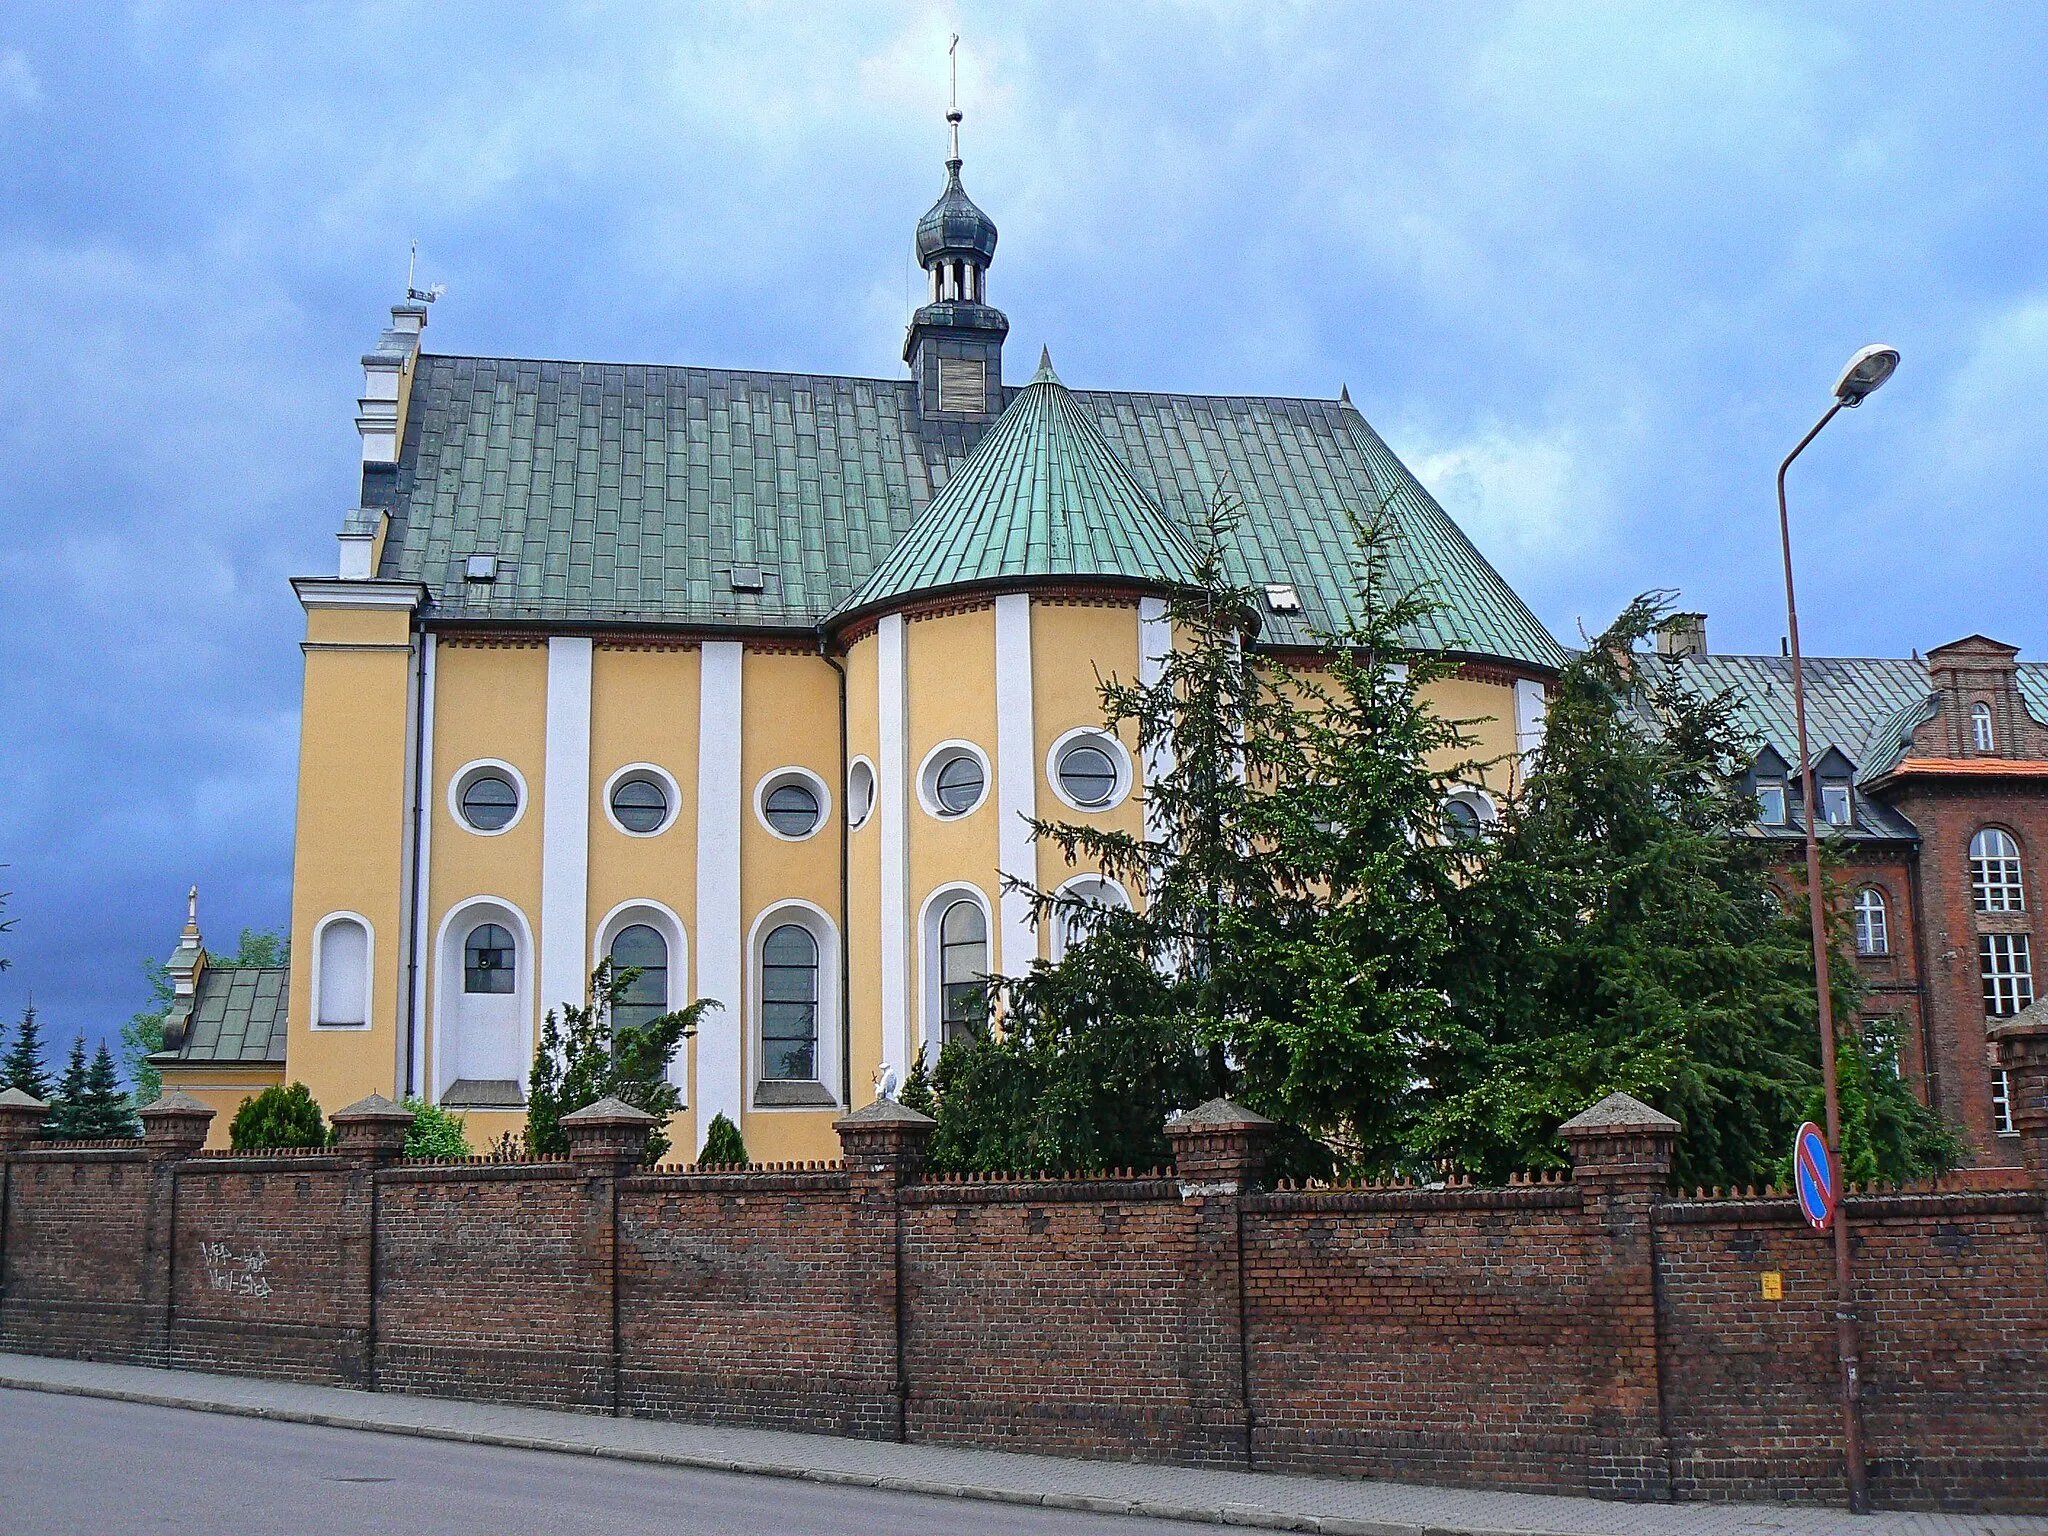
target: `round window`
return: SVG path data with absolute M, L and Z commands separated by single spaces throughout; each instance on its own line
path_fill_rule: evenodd
M 817 827 L 820 816 L 819 798 L 809 785 L 798 781 L 787 781 L 770 789 L 763 802 L 765 819 L 775 831 L 786 837 L 801 838 L 810 835 Z
M 665 785 L 650 777 L 628 777 L 614 784 L 610 801 L 612 814 L 621 827 L 632 833 L 650 834 L 662 829 L 669 815 L 669 798 Z
M 847 813 L 850 826 L 857 828 L 863 825 L 873 810 L 876 786 L 874 769 L 866 760 L 856 760 L 849 769 L 846 801 Z
M 1084 738 L 1067 746 L 1060 754 L 1056 770 L 1061 787 L 1070 799 L 1083 807 L 1100 807 L 1108 805 L 1115 797 L 1120 777 L 1117 764 L 1104 747 Z
M 1443 808 L 1443 822 L 1446 832 L 1453 840 L 1469 842 L 1480 838 L 1490 817 L 1490 808 L 1475 795 L 1459 794 L 1446 801 Z
M 934 798 L 946 815 L 960 815 L 972 810 L 982 798 L 985 781 L 980 762 L 973 756 L 964 752 L 955 754 L 940 764 L 934 779 Z
M 492 771 L 485 771 L 470 778 L 463 787 L 459 801 L 463 820 L 473 829 L 484 832 L 500 831 L 510 824 L 518 812 L 520 796 L 509 778 Z

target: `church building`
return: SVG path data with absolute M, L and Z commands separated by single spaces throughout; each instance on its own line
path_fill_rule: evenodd
M 269 1082 L 304 1081 L 324 1107 L 410 1092 L 468 1115 L 473 1145 L 519 1129 L 542 1014 L 583 998 L 601 958 L 641 970 L 622 1018 L 634 1023 L 699 997 L 719 1000 L 674 1067 L 686 1106 L 672 1135 L 687 1156 L 722 1112 L 760 1160 L 834 1157 L 833 1118 L 872 1100 L 878 1077 L 942 1043 L 977 975 L 1019 973 L 1060 945 L 1001 884 L 1005 874 L 1117 904 L 1134 895 L 1030 839 L 1031 816 L 1142 829 L 1143 782 L 1132 739 L 1103 728 L 1098 678 L 1150 678 L 1173 644 L 1166 599 L 1196 571 L 1191 527 L 1221 492 L 1242 499 L 1230 568 L 1263 598 L 1258 644 L 1301 660 L 1344 615 L 1359 564 L 1350 515 L 1382 514 L 1397 528 L 1400 575 L 1432 583 L 1446 607 L 1422 640 L 1460 662 L 1430 696 L 1451 717 L 1482 720 L 1475 756 L 1509 765 L 1540 738 L 1546 686 L 1565 660 L 1551 636 L 1349 401 L 1071 389 L 1038 347 L 1006 383 L 1007 317 L 989 301 L 998 230 L 962 187 L 957 115 L 943 193 L 915 228 L 929 292 L 908 326 L 900 378 L 443 355 L 424 349 L 425 305 L 401 304 L 363 364 L 360 491 L 340 527 L 338 568 L 292 582 L 307 619 L 289 971 L 208 970 L 196 916 L 171 966 L 181 992 L 159 1057 L 167 1082 L 216 1105 L 216 1141 L 242 1098 Z M 1506 779 L 1470 790 L 1482 817 Z

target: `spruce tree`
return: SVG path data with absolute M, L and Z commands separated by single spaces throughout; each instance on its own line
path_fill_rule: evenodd
M 1804 919 L 1771 901 L 1769 849 L 1741 832 L 1755 818 L 1735 771 L 1754 751 L 1728 700 L 1645 679 L 1631 657 L 1664 611 L 1655 594 L 1637 600 L 1565 670 L 1550 698 L 1545 739 L 1487 860 L 1451 902 L 1458 948 L 1444 1048 L 1431 1065 L 1430 1108 L 1415 1136 L 1418 1151 L 1488 1178 L 1563 1163 L 1555 1126 L 1613 1090 L 1627 1091 L 1681 1122 L 1675 1174 L 1682 1185 L 1750 1185 L 1773 1179 L 1820 1076 L 1812 949 Z M 1890 1145 L 1918 1148 L 1885 1177 L 1929 1171 L 1919 1157 L 1940 1158 L 1938 1123 L 1887 1093 L 1885 1114 L 1906 1116 L 1925 1132 Z M 1836 951 L 1836 1016 L 1854 1018 L 1855 968 Z
M 45 1119 L 42 1134 L 47 1140 L 83 1140 L 86 1133 L 79 1129 L 86 1090 L 88 1064 L 84 1036 L 76 1035 L 65 1069 L 56 1086 L 49 1113 Z
M 76 1123 L 79 1139 L 94 1140 L 134 1137 L 141 1135 L 141 1126 L 130 1097 L 122 1090 L 113 1056 L 107 1044 L 102 1040 L 86 1073 Z
M 13 1041 L 0 1065 L 0 1088 L 14 1088 L 44 1103 L 49 1103 L 52 1086 L 45 1063 L 42 1033 L 35 1006 L 31 1000 L 25 1007 Z
M 731 1167 L 747 1166 L 750 1158 L 741 1133 L 731 1120 L 721 1112 L 714 1115 L 707 1129 L 703 1148 L 698 1160 L 700 1165 Z

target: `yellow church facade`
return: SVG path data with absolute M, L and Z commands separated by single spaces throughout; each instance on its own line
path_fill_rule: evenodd
M 1031 817 L 1143 829 L 1146 762 L 1102 721 L 1100 678 L 1150 679 L 1174 643 L 1167 602 L 1194 574 L 1193 519 L 1221 493 L 1244 507 L 1227 562 L 1262 599 L 1260 645 L 1310 658 L 1356 587 L 1351 512 L 1382 513 L 1397 531 L 1396 568 L 1443 599 L 1439 630 L 1417 637 L 1461 662 L 1430 696 L 1448 716 L 1479 720 L 1477 752 L 1504 778 L 1470 788 L 1477 815 L 1541 732 L 1544 689 L 1564 659 L 1553 639 L 1343 397 L 1335 401 L 1068 390 L 1045 358 L 1028 384 L 1003 383 L 1007 319 L 986 302 L 996 229 L 963 192 L 956 152 L 944 194 L 917 229 L 931 292 L 906 336 L 904 379 L 443 356 L 424 350 L 425 307 L 402 305 L 364 365 L 362 496 L 343 524 L 337 573 L 293 581 L 307 620 L 290 968 L 267 979 L 208 966 L 195 923 L 171 964 L 180 992 L 157 1063 L 168 1082 L 215 1103 L 217 1140 L 240 1100 L 266 1081 L 304 1081 L 324 1107 L 410 1093 L 467 1115 L 474 1146 L 518 1130 L 543 1013 L 586 998 L 591 970 L 606 957 L 640 971 L 622 1016 L 633 1022 L 704 997 L 718 1000 L 673 1068 L 685 1106 L 671 1134 L 686 1155 L 722 1113 L 763 1161 L 835 1156 L 832 1122 L 946 1038 L 977 978 L 1056 958 L 1062 934 L 1035 925 L 1005 874 L 1109 903 L 1140 899 L 1031 840 Z

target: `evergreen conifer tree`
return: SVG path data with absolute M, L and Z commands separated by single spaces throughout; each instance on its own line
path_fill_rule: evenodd
M 747 1165 L 750 1160 L 741 1132 L 723 1112 L 714 1115 L 707 1129 L 704 1145 L 698 1160 L 700 1165 L 736 1167 Z
M 113 1139 L 139 1136 L 142 1129 L 132 1102 L 121 1086 L 113 1056 L 107 1044 L 102 1040 L 86 1072 L 76 1122 L 76 1135 L 83 1140 Z
M 1631 656 L 1664 611 L 1656 595 L 1639 598 L 1565 670 L 1550 698 L 1545 740 L 1485 862 L 1451 902 L 1459 948 L 1443 1049 L 1430 1065 L 1430 1107 L 1415 1135 L 1417 1151 L 1488 1178 L 1562 1163 L 1555 1126 L 1613 1090 L 1625 1090 L 1681 1121 L 1675 1176 L 1685 1185 L 1748 1185 L 1773 1178 L 1819 1076 L 1812 952 L 1804 919 L 1777 910 L 1768 883 L 1769 849 L 1741 832 L 1754 818 L 1735 771 L 1753 750 L 1726 700 L 1646 680 Z M 1877 1084 L 1887 1125 L 1902 1117 L 1918 1129 L 1885 1145 L 1918 1149 L 1884 1176 L 1923 1173 L 1945 1156 L 1938 1120 L 1909 1096 Z M 1836 1016 L 1854 1018 L 1856 969 L 1836 951 Z
M 41 1028 L 34 1004 L 31 1000 L 25 1007 L 13 1041 L 0 1065 L 0 1088 L 14 1088 L 44 1103 L 49 1103 L 52 1087 L 45 1061 Z
M 49 1101 L 51 1108 L 44 1121 L 42 1136 L 52 1140 L 77 1140 L 85 1138 L 86 1133 L 79 1129 L 86 1090 L 88 1064 L 84 1036 L 76 1036 L 64 1070 Z

